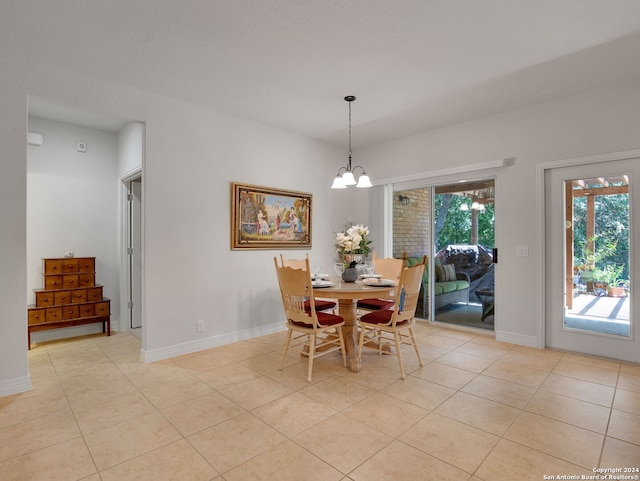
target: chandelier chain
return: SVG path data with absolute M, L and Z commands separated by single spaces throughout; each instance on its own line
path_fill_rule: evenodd
M 351 130 L 352 126 L 351 128 L 352 123 L 351 118 L 351 101 L 348 102 L 349 108 L 349 158 L 351 158 L 352 152 L 352 145 L 351 140 L 352 139 Z

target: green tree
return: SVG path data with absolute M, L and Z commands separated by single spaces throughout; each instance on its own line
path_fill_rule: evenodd
M 458 195 L 450 194 L 437 194 L 435 198 L 434 213 L 436 217 L 434 227 L 434 236 L 436 240 L 436 252 L 450 244 L 469 244 L 471 240 L 471 210 L 460 210 L 460 205 L 469 203 L 468 199 Z M 478 243 L 489 249 L 494 248 L 494 204 L 487 204 L 484 211 L 478 213 Z
M 623 265 L 622 278 L 629 279 L 629 209 L 628 194 L 615 194 L 611 195 L 599 195 L 594 198 L 595 232 L 595 255 L 604 250 L 604 255 L 597 255 L 596 268 L 603 269 L 608 265 Z M 575 197 L 574 202 L 574 253 L 577 262 L 584 263 L 583 255 L 584 247 L 587 243 L 587 197 Z M 615 249 L 607 249 L 607 246 L 615 246 Z

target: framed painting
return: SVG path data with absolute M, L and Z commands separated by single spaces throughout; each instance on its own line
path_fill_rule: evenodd
M 231 182 L 231 249 L 264 249 L 307 248 L 311 247 L 311 230 L 312 194 Z

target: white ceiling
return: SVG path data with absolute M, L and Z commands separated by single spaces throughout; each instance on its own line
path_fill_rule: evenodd
M 212 108 L 224 112 L 341 145 L 347 140 L 347 94 L 358 97 L 352 106 L 354 151 L 359 147 L 565 95 L 609 81 L 631 76 L 640 79 L 640 0 L 160 0 L 9 0 L 0 2 L 0 44 L 5 51 Z M 45 102 L 32 104 L 33 114 L 53 117 L 56 107 Z

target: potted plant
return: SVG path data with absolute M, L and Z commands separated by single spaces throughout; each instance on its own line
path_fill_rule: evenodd
M 596 288 L 607 289 L 608 296 L 619 296 L 620 294 L 616 292 L 624 266 L 625 265 L 608 264 L 602 269 L 597 269 L 595 272 L 594 277 L 596 281 Z M 624 293 L 624 288 L 620 288 L 622 289 L 622 296 Z M 598 283 L 602 283 L 599 286 Z
M 604 273 L 602 269 L 596 267 L 600 265 L 611 255 L 616 251 L 617 245 L 617 241 L 613 242 L 607 242 L 604 246 L 597 248 L 594 252 L 593 248 L 599 236 L 594 236 L 585 241 L 580 242 L 581 251 L 580 256 L 575 260 L 575 264 L 579 266 L 580 276 L 583 282 L 589 283 L 593 282 L 593 289 L 606 289 L 608 284 L 607 279 L 608 275 Z
M 626 280 L 620 280 L 614 285 L 609 285 L 607 291 L 608 296 L 613 297 L 626 297 L 628 294 L 628 288 L 629 282 Z

